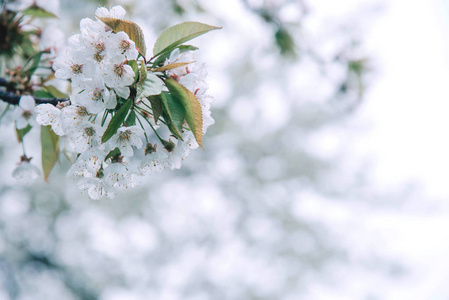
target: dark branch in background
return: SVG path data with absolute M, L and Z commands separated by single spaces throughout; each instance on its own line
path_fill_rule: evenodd
M 10 104 L 14 105 L 18 105 L 21 97 L 23 97 L 21 95 L 17 95 L 13 93 L 12 92 L 0 91 L 0 100 L 1 100 Z M 68 101 L 68 99 L 62 98 L 38 98 L 34 97 L 35 100 L 37 105 L 42 104 L 50 104 L 55 106 L 60 102 L 64 102 Z
M 22 97 L 22 95 L 18 95 L 12 92 L 7 91 L 3 90 L 0 90 L 0 100 L 1 100 L 10 104 L 14 105 L 18 105 L 21 97 Z M 50 104 L 55 106 L 60 102 L 64 102 L 68 101 L 68 99 L 62 98 L 38 98 L 34 97 L 35 100 L 37 105 L 40 104 Z M 10 83 L 6 80 L 4 78 L 0 78 L 0 86 L 7 87 L 8 87 Z
M 24 247 L 28 253 L 25 263 L 38 263 L 46 267 L 48 270 L 57 272 L 62 281 L 68 289 L 75 295 L 79 297 L 84 300 L 95 300 L 99 298 L 94 291 L 89 287 L 84 284 L 70 272 L 65 268 L 57 263 L 48 255 L 37 254 L 30 250 Z

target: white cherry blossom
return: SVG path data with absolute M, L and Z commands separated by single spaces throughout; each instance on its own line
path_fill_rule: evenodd
M 73 51 L 67 48 L 62 51 L 62 53 L 55 60 L 53 64 L 53 68 L 55 71 L 55 77 L 59 79 L 71 79 L 76 82 L 82 80 L 86 77 L 91 77 L 95 72 L 95 67 L 93 63 L 87 59 L 85 53 L 78 51 Z
M 88 41 L 92 38 L 96 38 L 103 37 L 107 38 L 111 33 L 112 32 L 109 27 L 105 26 L 105 24 L 104 23 L 100 21 L 96 21 L 89 18 L 85 18 L 80 21 L 80 30 L 82 38 L 87 40 Z
M 118 129 L 116 134 L 113 135 L 109 141 L 110 148 L 113 149 L 117 147 L 121 152 L 122 155 L 128 157 L 133 156 L 133 146 L 139 149 L 142 148 L 143 143 L 141 137 L 144 133 L 143 129 L 137 126 L 131 126 L 129 127 L 122 127 Z
M 64 48 L 63 47 L 63 51 L 67 51 L 70 50 L 74 51 L 81 52 L 85 51 L 85 47 L 82 45 L 81 44 L 81 36 L 80 34 L 76 34 L 71 36 L 70 36 L 68 40 L 68 47 Z
M 154 173 L 158 173 L 171 168 L 172 164 L 168 160 L 168 154 L 164 152 L 153 152 L 153 153 L 146 155 L 139 165 L 139 170 L 140 174 L 145 175 Z
M 75 127 L 70 129 L 66 132 L 69 137 L 73 140 L 75 152 L 82 153 L 91 148 L 99 147 L 101 144 L 101 138 L 104 132 L 104 128 L 98 125 L 88 122 L 84 122 Z
M 167 65 L 175 63 L 193 63 L 176 68 L 167 71 L 167 75 L 171 77 L 176 77 L 183 76 L 191 72 L 192 64 L 193 66 L 194 58 L 192 52 L 192 51 L 181 52 L 178 47 L 171 52 L 171 53 L 164 63 L 164 65 Z
M 23 129 L 29 125 L 33 126 L 37 125 L 37 123 L 35 119 L 35 114 L 34 110 L 36 105 L 35 102 L 34 98 L 31 96 L 28 95 L 20 97 L 19 106 L 16 108 L 15 113 L 15 117 L 16 125 L 17 129 Z
M 87 18 L 81 20 L 80 25 L 81 30 L 80 41 L 80 45 L 85 48 L 85 53 L 86 57 L 92 61 L 102 70 L 105 60 L 108 40 L 113 32 L 105 30 L 104 24 Z
M 75 103 L 86 107 L 89 112 L 95 114 L 99 113 L 105 109 L 111 109 L 115 108 L 117 104 L 116 97 L 115 93 L 108 90 L 105 85 L 103 79 L 99 76 L 95 76 L 90 80 L 86 80 L 73 87 L 75 92 L 71 95 L 71 100 Z
M 36 121 L 41 125 L 51 125 L 52 129 L 56 134 L 60 136 L 64 135 L 64 131 L 62 127 L 60 114 L 61 110 L 50 104 L 42 104 L 35 107 L 36 117 Z
M 12 11 L 20 11 L 24 10 L 29 7 L 33 5 L 34 1 L 32 0 L 23 0 L 19 1 L 17 0 L 15 1 L 7 1 L 5 4 L 5 9 Z M 2 3 L 4 3 L 3 1 Z
M 107 109 L 116 113 L 117 101 L 135 101 L 134 109 L 140 108 L 139 112 L 150 108 L 141 100 L 149 96 L 160 94 L 163 90 L 167 91 L 162 77 L 166 75 L 174 79 L 193 93 L 200 103 L 203 117 L 203 134 L 214 121 L 210 114 L 210 106 L 211 98 L 206 93 L 208 87 L 205 79 L 207 75 L 205 65 L 196 62 L 192 51 L 182 52 L 178 49 L 173 50 L 164 64 L 181 63 L 190 63 L 184 66 L 163 72 L 148 72 L 143 88 L 137 90 L 136 99 L 129 99 L 131 88 L 134 82 L 135 74 L 128 61 L 136 61 L 139 67 L 145 67 L 142 60 L 138 61 L 139 54 L 135 44 L 125 32 L 114 32 L 98 18 L 108 17 L 118 19 L 124 18 L 126 11 L 120 6 L 115 6 L 109 10 L 105 8 L 98 8 L 95 13 L 97 20 L 83 19 L 80 23 L 80 33 L 70 36 L 68 43 L 68 47 L 59 52 L 53 64 L 56 78 L 69 80 L 71 85 L 70 101 L 60 109 L 49 104 L 40 105 L 35 109 L 34 98 L 23 98 L 14 115 L 17 122 L 17 127 L 24 128 L 35 119 L 31 115 L 36 112 L 38 124 L 51 125 L 54 132 L 63 137 L 61 141 L 65 148 L 80 154 L 75 162 L 67 172 L 67 176 L 75 178 L 80 188 L 87 191 L 90 198 L 97 199 L 114 196 L 115 192 L 131 189 L 138 184 L 140 176 L 159 172 L 170 169 L 178 169 L 192 150 L 199 147 L 192 132 L 186 129 L 182 133 L 183 141 L 171 138 L 175 146 L 170 152 L 160 144 L 151 145 L 147 152 L 153 152 L 145 155 L 143 150 L 133 151 L 143 147 L 143 136 L 154 138 L 153 133 L 145 122 L 139 126 L 123 126 L 105 143 L 101 144 L 101 139 L 111 119 L 111 114 L 101 115 Z M 28 162 L 22 162 L 16 170 L 14 174 L 22 174 L 22 170 L 34 170 Z M 108 152 L 118 148 L 121 154 L 105 160 Z M 162 134 L 158 127 L 154 123 L 154 118 L 147 121 Z
M 109 10 L 107 8 L 103 7 L 98 8 L 95 12 L 95 16 L 103 18 L 104 17 L 109 17 L 119 19 L 123 19 L 126 13 L 125 9 L 121 6 L 118 5 L 113 7 Z
M 13 170 L 12 175 L 14 178 L 24 183 L 25 184 L 29 184 L 31 183 L 42 174 L 38 168 L 32 164 L 27 160 L 24 160 Z
M 115 194 L 115 189 L 109 185 L 104 182 L 101 178 L 83 178 L 78 182 L 78 186 L 80 189 L 87 190 L 89 197 L 94 200 L 98 200 L 104 198 L 104 197 L 109 198 L 114 198 Z
M 39 49 L 42 50 L 50 49 L 51 53 L 47 56 L 53 58 L 63 49 L 64 45 L 65 35 L 63 31 L 54 24 L 56 23 L 51 23 L 46 26 L 42 32 L 41 38 L 39 44 Z
M 2 3 L 5 3 L 5 8 L 11 11 L 22 11 L 29 7 L 30 7 L 34 5 L 54 14 L 58 14 L 59 8 L 59 1 L 57 0 L 17 0 L 13 1 L 9 0 L 10 1 L 2 1 Z
M 136 60 L 138 56 L 138 51 L 135 45 L 134 41 L 131 40 L 125 32 L 119 32 L 112 35 L 108 38 L 107 43 L 108 55 L 113 56 L 122 56 L 124 60 Z
M 183 141 L 179 141 L 171 152 L 168 152 L 168 156 L 167 160 L 172 165 L 170 166 L 172 170 L 181 168 L 181 165 L 184 159 L 186 159 L 190 153 L 192 149 L 196 149 L 199 146 L 196 141 L 192 132 L 186 131 L 183 135 Z
M 91 148 L 80 155 L 77 160 L 72 166 L 67 173 L 67 176 L 75 177 L 95 177 L 97 173 L 103 165 L 106 154 L 98 148 Z
M 85 106 L 75 105 L 71 105 L 64 107 L 61 111 L 61 123 L 64 131 L 78 127 L 81 124 L 87 121 L 89 117 L 89 113 L 86 107 Z
M 134 187 L 137 185 L 137 174 L 131 173 L 129 169 L 125 165 L 121 163 L 112 163 L 105 168 L 104 172 L 103 181 L 107 184 L 115 188 L 120 191 L 124 191 Z
M 194 64 L 188 73 L 177 78 L 179 83 L 184 86 L 191 91 L 196 97 L 204 95 L 208 88 L 208 86 L 205 80 L 207 73 L 206 69 L 204 64 L 200 65 Z
M 134 82 L 134 77 L 135 75 L 133 69 L 128 65 L 126 63 L 122 56 L 118 55 L 111 58 L 108 62 L 104 69 L 104 80 L 107 86 L 113 88 L 129 86 Z

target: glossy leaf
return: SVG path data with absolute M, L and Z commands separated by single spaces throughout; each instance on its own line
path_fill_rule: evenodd
M 117 148 L 115 148 L 107 154 L 107 155 L 104 160 L 106 161 L 107 160 L 110 158 L 112 158 L 116 156 L 121 154 L 120 150 L 118 149 L 120 148 L 115 147 Z
M 100 17 L 98 18 L 107 25 L 115 32 L 124 31 L 135 44 L 138 49 L 140 54 L 145 58 L 146 53 L 146 49 L 144 37 L 143 33 L 140 27 L 135 23 L 131 21 L 122 19 L 118 19 L 109 17 Z
M 182 104 L 186 112 L 186 121 L 195 137 L 196 141 L 204 150 L 202 141 L 203 139 L 203 119 L 201 106 L 198 100 L 195 95 L 188 90 L 188 89 L 181 85 L 173 79 L 167 79 L 165 82 L 167 87 L 169 90 L 172 97 L 178 99 Z
M 125 125 L 128 126 L 132 126 L 136 125 L 136 112 L 135 114 L 134 110 L 131 110 L 128 116 L 125 121 Z
M 221 29 L 221 27 L 212 26 L 205 24 L 197 22 L 186 22 L 173 26 L 165 30 L 157 39 L 153 49 L 153 55 L 157 56 L 166 51 L 171 51 L 177 46 L 196 37 L 197 37 L 212 30 Z
M 172 100 L 171 95 L 170 97 L 168 93 L 163 93 L 160 95 L 162 106 L 162 110 L 161 114 L 165 121 L 165 123 L 172 134 L 176 137 L 182 140 L 182 137 L 181 132 L 183 132 L 177 129 L 176 123 L 173 119 L 173 116 L 169 106 L 168 102 Z
M 111 119 L 105 132 L 102 137 L 102 138 L 101 142 L 104 143 L 110 139 L 117 131 L 121 126 L 125 120 L 131 107 L 133 102 L 131 100 L 127 100 L 124 104 Z
M 160 96 L 161 95 L 156 95 L 148 97 L 148 99 L 150 102 L 154 120 L 155 120 L 156 125 L 159 118 L 161 116 L 162 108 L 162 100 Z
M 42 167 L 45 179 L 48 183 L 48 177 L 51 171 L 58 159 L 59 149 L 59 136 L 54 133 L 50 125 L 46 126 L 41 126 L 41 135 L 42 157 Z
M 163 97 L 164 95 L 167 100 L 168 108 L 170 112 L 172 119 L 173 123 L 180 134 L 181 132 L 182 134 L 182 127 L 184 123 L 186 116 L 186 111 L 184 108 L 183 104 L 177 98 L 173 97 L 167 92 L 163 92 Z

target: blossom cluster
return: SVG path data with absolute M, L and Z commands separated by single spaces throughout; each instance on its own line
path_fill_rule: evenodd
M 139 55 L 134 43 L 125 32 L 114 33 L 102 21 L 86 18 L 81 20 L 80 27 L 81 33 L 71 36 L 68 42 L 68 46 L 64 51 L 54 62 L 55 76 L 60 79 L 70 79 L 72 85 L 71 104 L 85 107 L 89 113 L 98 113 L 105 109 L 113 109 L 116 105 L 116 94 L 126 99 L 129 95 L 129 87 L 134 81 L 134 73 L 130 65 L 126 65 L 127 61 L 136 60 Z M 106 17 L 123 18 L 125 14 L 123 7 L 117 6 L 109 11 L 103 7 L 96 10 L 96 17 Z
M 53 132 L 61 138 L 60 147 L 75 154 L 76 160 L 66 175 L 77 180 L 78 187 L 86 191 L 91 199 L 115 196 L 116 191 L 123 191 L 135 187 L 144 175 L 160 172 L 164 170 L 180 168 L 182 162 L 189 154 L 191 150 L 199 146 L 195 136 L 185 122 L 179 137 L 163 139 L 157 131 L 168 120 L 158 122 L 153 117 L 154 111 L 148 110 L 149 104 L 148 96 L 167 93 L 163 79 L 172 79 L 190 91 L 201 105 L 202 123 L 202 135 L 214 121 L 210 115 L 210 103 L 212 98 L 206 95 L 207 85 L 205 81 L 206 74 L 205 65 L 196 63 L 192 51 L 181 51 L 178 47 L 172 50 L 161 65 L 170 67 L 159 72 L 148 65 L 136 44 L 124 31 L 115 32 L 100 19 L 106 18 L 123 19 L 126 11 L 119 5 L 110 9 L 98 8 L 95 13 L 96 20 L 87 18 L 80 21 L 80 33 L 69 38 L 67 47 L 60 52 L 53 64 L 56 78 L 70 81 L 71 92 L 69 101 L 57 105 L 45 104 L 37 105 L 34 110 L 29 108 L 35 105 L 33 96 L 22 96 L 18 110 L 17 123 L 18 130 L 32 123 L 35 115 L 37 123 L 50 126 Z M 104 138 L 111 123 L 129 101 L 133 101 L 126 122 L 122 122 L 109 138 Z M 146 72 L 145 77 L 148 84 L 146 93 L 137 96 L 137 79 L 142 69 Z

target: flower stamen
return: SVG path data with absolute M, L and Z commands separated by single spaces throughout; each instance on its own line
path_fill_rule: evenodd
M 122 77 L 123 76 L 125 72 L 124 63 L 120 63 L 122 64 L 116 64 L 115 63 L 114 68 L 113 70 L 116 75 L 120 77 Z
M 76 74 L 81 74 L 83 70 L 83 64 L 73 64 L 71 67 L 73 73 Z
M 130 45 L 131 45 L 129 41 L 125 40 L 122 40 L 119 45 L 119 48 L 123 50 L 122 54 L 123 53 L 125 52 L 125 51 L 130 49 L 131 48 Z
M 90 137 L 95 136 L 96 132 L 95 128 L 91 127 L 86 127 L 84 130 L 85 134 Z

